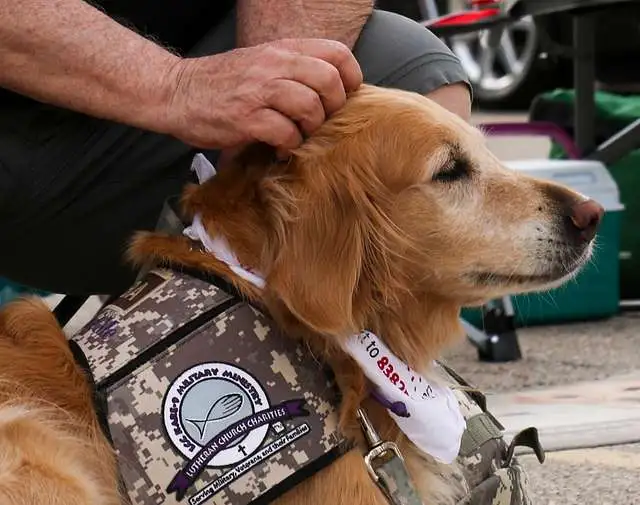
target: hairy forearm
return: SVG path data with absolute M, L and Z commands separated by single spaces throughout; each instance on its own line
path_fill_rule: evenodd
M 238 16 L 238 46 L 243 47 L 283 38 L 325 38 L 339 41 L 352 48 L 373 8 L 374 0 L 237 0 Z
M 143 128 L 154 129 L 171 95 L 170 76 L 179 59 L 166 50 L 114 21 L 100 11 L 81 0 L 0 0 L 0 86 L 44 102 Z

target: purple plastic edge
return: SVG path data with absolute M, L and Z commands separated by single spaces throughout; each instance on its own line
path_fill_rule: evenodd
M 570 159 L 581 159 L 580 152 L 573 140 L 564 130 L 554 123 L 546 122 L 529 122 L 517 123 L 500 122 L 496 123 L 483 123 L 478 126 L 489 135 L 536 136 L 543 136 L 548 137 L 557 142 L 561 145 Z

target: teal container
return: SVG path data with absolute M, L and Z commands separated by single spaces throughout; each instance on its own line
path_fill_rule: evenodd
M 49 293 L 42 291 L 32 289 L 22 285 L 17 284 L 6 279 L 0 277 L 0 306 L 9 302 L 21 296 L 34 295 L 43 296 L 47 296 Z
M 606 209 L 597 237 L 593 258 L 575 278 L 563 286 L 546 292 L 516 296 L 512 297 L 517 325 L 523 326 L 592 320 L 606 318 L 618 314 L 620 301 L 620 241 L 622 218 L 624 207 L 620 202 L 617 185 L 605 166 L 599 162 L 579 160 L 544 160 L 506 162 L 507 166 L 533 176 L 556 181 L 584 194 L 597 201 Z M 481 309 L 463 309 L 462 315 L 466 320 L 482 329 Z

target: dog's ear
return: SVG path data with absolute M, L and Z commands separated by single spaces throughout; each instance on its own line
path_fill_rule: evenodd
M 362 272 L 366 241 L 365 230 L 353 207 L 344 204 L 345 195 L 335 195 L 331 198 L 304 202 L 305 210 L 295 216 L 287 215 L 278 217 L 291 220 L 274 245 L 273 255 L 275 259 L 267 281 L 269 291 L 268 296 L 284 306 L 291 315 L 315 332 L 328 335 L 344 335 L 359 329 L 360 319 L 354 308 L 354 302 Z

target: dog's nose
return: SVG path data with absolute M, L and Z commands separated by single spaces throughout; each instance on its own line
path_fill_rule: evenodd
M 589 242 L 594 238 L 604 213 L 604 209 L 600 204 L 590 199 L 582 201 L 571 206 L 569 210 L 569 225 L 572 229 L 572 234 L 576 234 L 580 241 Z

